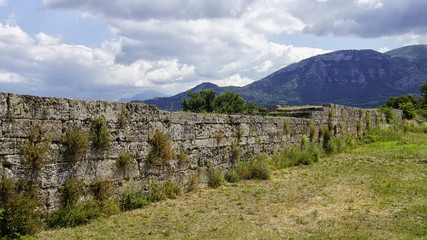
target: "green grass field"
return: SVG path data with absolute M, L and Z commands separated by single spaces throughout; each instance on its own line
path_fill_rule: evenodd
M 174 199 L 151 204 L 145 208 L 123 213 L 95 221 L 85 226 L 40 232 L 36 237 L 40 239 L 427 239 L 427 133 L 414 133 L 402 131 L 390 137 L 386 137 L 382 140 L 369 143 L 359 143 L 354 147 L 336 155 L 322 157 L 319 162 L 275 171 L 271 180 L 246 180 L 235 183 L 228 183 L 216 189 L 204 189 L 181 195 Z

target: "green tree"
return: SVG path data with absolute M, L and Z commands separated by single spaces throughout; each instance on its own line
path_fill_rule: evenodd
M 394 97 L 390 97 L 386 102 L 384 105 L 386 107 L 391 107 L 396 109 L 400 109 L 399 106 L 401 104 L 410 102 L 413 106 L 417 106 L 418 105 L 418 101 L 414 96 L 410 95 L 403 95 L 396 98 Z
M 202 113 L 209 112 L 213 112 L 214 106 L 213 108 L 213 103 L 215 99 L 216 92 L 213 90 L 202 90 L 198 92 L 195 93 L 190 90 L 188 93 L 189 100 L 185 97 L 183 97 L 182 101 L 182 105 L 183 111 L 189 112 Z
M 412 119 L 416 117 L 416 109 L 413 103 L 411 102 L 406 102 L 404 103 L 400 103 L 399 106 L 399 110 L 400 108 L 403 112 L 403 117 L 407 119 Z
M 228 114 L 241 113 L 245 111 L 245 107 L 246 101 L 242 98 L 241 98 L 239 94 L 231 91 L 227 91 L 217 97 L 216 98 L 214 102 L 214 109 L 216 113 Z
M 190 112 L 202 113 L 211 112 L 226 114 L 245 113 L 258 110 L 258 105 L 254 103 L 245 101 L 239 94 L 231 91 L 227 91 L 220 95 L 216 97 L 216 92 L 212 90 L 202 90 L 195 93 L 190 90 L 188 94 L 189 99 L 183 97 L 182 104 L 183 111 Z

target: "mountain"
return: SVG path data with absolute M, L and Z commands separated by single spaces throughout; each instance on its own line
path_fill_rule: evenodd
M 167 97 L 169 96 L 165 94 L 157 91 L 147 90 L 143 92 L 135 95 L 133 97 L 127 98 L 122 98 L 118 100 L 121 102 L 127 102 L 138 101 L 142 101 L 155 98 L 158 97 Z
M 229 90 L 237 92 L 246 100 L 255 102 L 261 105 L 320 105 L 328 102 L 359 107 L 377 107 L 382 104 L 391 96 L 397 96 L 409 94 L 419 96 L 419 90 L 418 86 L 427 81 L 427 45 L 416 45 L 397 49 L 384 53 L 377 52 L 373 50 L 341 50 L 312 57 L 290 65 L 264 78 L 242 87 L 219 87 L 213 84 L 204 83 L 193 89 L 213 89 L 220 93 Z M 174 110 L 180 109 L 180 102 L 187 92 L 184 92 L 169 98 L 145 101 L 145 103 L 154 104 L 163 109 L 169 109 L 173 101 Z

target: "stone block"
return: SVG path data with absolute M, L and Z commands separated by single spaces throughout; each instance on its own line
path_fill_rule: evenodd
M 41 170 L 40 176 L 41 182 L 41 188 L 59 188 L 64 185 L 65 181 L 70 178 L 69 177 L 72 173 L 71 169 L 72 169 L 69 163 L 52 163 L 44 166 Z
M 7 117 L 8 107 L 7 101 L 8 95 L 9 94 L 5 93 L 0 92 L 0 119 L 5 119 Z

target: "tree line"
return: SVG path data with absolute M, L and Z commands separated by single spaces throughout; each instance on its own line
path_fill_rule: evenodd
M 414 119 L 417 115 L 421 115 L 422 117 L 427 118 L 427 82 L 424 82 L 419 88 L 422 96 L 418 99 L 411 95 L 402 95 L 398 97 L 390 97 L 385 103 L 385 104 L 380 107 L 380 111 L 384 111 L 386 115 L 390 113 L 390 108 L 399 109 L 403 111 L 403 117 L 406 119 Z
M 188 93 L 189 98 L 183 97 L 181 104 L 182 104 L 183 111 L 189 112 L 202 113 L 212 113 L 227 114 L 246 113 L 253 112 L 257 110 L 259 106 L 255 103 L 246 101 L 237 93 L 231 91 L 227 91 L 219 95 L 216 94 L 216 91 L 212 90 L 201 90 L 197 92 L 192 92 L 191 89 Z

